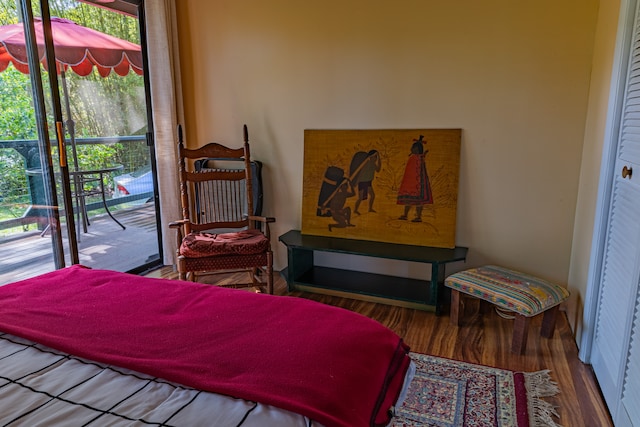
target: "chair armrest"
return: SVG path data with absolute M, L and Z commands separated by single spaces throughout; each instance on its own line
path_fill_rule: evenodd
M 178 253 L 180 247 L 182 243 L 182 241 L 186 233 L 184 231 L 184 227 L 189 221 L 185 219 L 174 221 L 173 221 L 168 224 L 169 228 L 176 229 L 177 233 L 177 243 Z
M 189 221 L 182 219 L 184 220 L 173 221 L 168 224 L 169 228 L 179 228 L 183 226 L 184 224 L 188 222 Z
M 249 215 L 248 218 L 249 220 L 256 221 L 264 223 L 272 223 L 276 221 L 277 220 L 273 217 L 271 217 L 257 216 Z
M 169 228 L 180 228 L 185 224 L 189 221 L 188 220 L 182 219 L 183 220 L 173 221 L 168 224 Z
M 270 232 L 269 223 L 273 223 L 277 220 L 273 217 L 269 217 L 249 215 L 248 219 L 253 222 L 254 228 L 260 229 L 267 238 L 270 239 Z M 259 227 L 257 223 L 261 223 Z M 264 224 L 264 230 L 262 225 L 262 224 Z

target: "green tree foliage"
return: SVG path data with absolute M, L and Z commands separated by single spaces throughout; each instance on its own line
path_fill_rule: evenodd
M 28 79 L 16 70 L 11 68 L 0 74 L 0 98 L 2 105 L 2 114 L 0 114 L 0 140 L 22 140 L 35 139 L 35 119 L 30 97 L 31 87 Z M 24 156 L 16 150 L 0 150 L 0 168 L 2 172 L 0 176 L 0 196 L 2 204 L 7 206 L 25 202 L 24 198 L 27 194 L 27 179 L 25 173 L 26 164 Z M 11 217 L 19 216 L 21 210 L 11 209 L 6 211 Z
M 35 126 L 35 118 L 30 94 L 31 92 L 31 87 L 29 79 L 12 67 L 10 67 L 0 74 L 0 96 L 2 107 L 2 113 L 0 116 L 0 139 L 36 139 Z

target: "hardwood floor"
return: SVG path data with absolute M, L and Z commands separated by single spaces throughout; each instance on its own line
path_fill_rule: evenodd
M 492 310 L 485 314 L 479 314 L 479 301 L 465 300 L 464 306 L 465 316 L 461 327 L 450 326 L 448 315 L 437 316 L 433 313 L 349 299 L 301 292 L 287 292 L 285 281 L 276 273 L 275 278 L 275 294 L 305 298 L 340 307 L 365 315 L 387 326 L 401 336 L 414 352 L 423 353 L 518 371 L 533 371 L 549 369 L 553 380 L 557 382 L 560 389 L 559 395 L 545 399 L 555 406 L 560 418 L 555 421 L 564 427 L 583 426 L 604 427 L 613 425 L 590 366 L 582 363 L 577 357 L 577 348 L 564 311 L 560 311 L 553 339 L 544 339 L 539 336 L 541 317 L 534 318 L 530 327 L 526 353 L 520 356 L 512 354 L 510 350 L 513 327 L 512 321 L 499 316 Z M 174 279 L 178 276 L 170 266 L 149 274 L 153 276 Z

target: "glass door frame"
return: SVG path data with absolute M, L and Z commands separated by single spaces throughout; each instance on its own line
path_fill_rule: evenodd
M 44 188 L 47 200 L 50 229 L 52 236 L 54 264 L 57 269 L 65 267 L 65 253 L 62 240 L 62 234 L 60 225 L 59 204 L 56 191 L 53 160 L 44 100 L 44 88 L 42 82 L 35 31 L 35 22 L 31 0 L 20 0 L 20 12 L 23 25 L 25 29 L 25 40 L 28 56 L 29 74 L 33 92 L 32 97 L 35 111 Z M 62 112 L 57 75 L 48 73 L 55 125 L 56 137 L 60 155 L 59 162 L 63 196 L 65 206 L 72 207 L 72 199 L 68 166 L 66 160 L 66 142 L 63 129 Z M 42 16 L 42 23 L 45 36 L 45 53 L 49 70 L 56 70 L 53 42 L 51 33 L 49 9 L 47 0 L 41 0 L 40 4 Z M 73 209 L 65 209 L 70 259 L 72 264 L 79 263 L 77 240 Z
M 150 163 L 151 167 L 154 192 L 154 204 L 156 220 L 156 229 L 158 253 L 159 257 L 156 261 L 139 267 L 129 272 L 136 273 L 140 273 L 163 265 L 163 243 L 162 228 L 160 220 L 161 216 L 159 192 L 155 143 L 151 93 L 150 81 L 149 62 L 147 48 L 147 37 L 144 0 L 117 0 L 113 3 L 117 5 L 122 3 L 134 5 L 137 9 L 140 34 L 140 41 L 142 55 L 145 96 L 145 101 L 148 127 L 146 134 L 146 140 L 150 155 Z M 114 10 L 120 10 L 115 7 Z

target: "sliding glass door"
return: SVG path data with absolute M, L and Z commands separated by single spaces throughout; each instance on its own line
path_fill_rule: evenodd
M 144 46 L 144 29 L 138 17 L 139 4 L 119 0 L 97 6 L 90 3 L 71 0 L 43 0 L 36 4 L 28 0 L 0 0 L 0 102 L 3 113 L 0 122 L 0 165 L 3 169 L 0 190 L 0 285 L 76 263 L 95 268 L 137 272 L 159 265 L 161 261 L 153 136 L 150 115 Z

